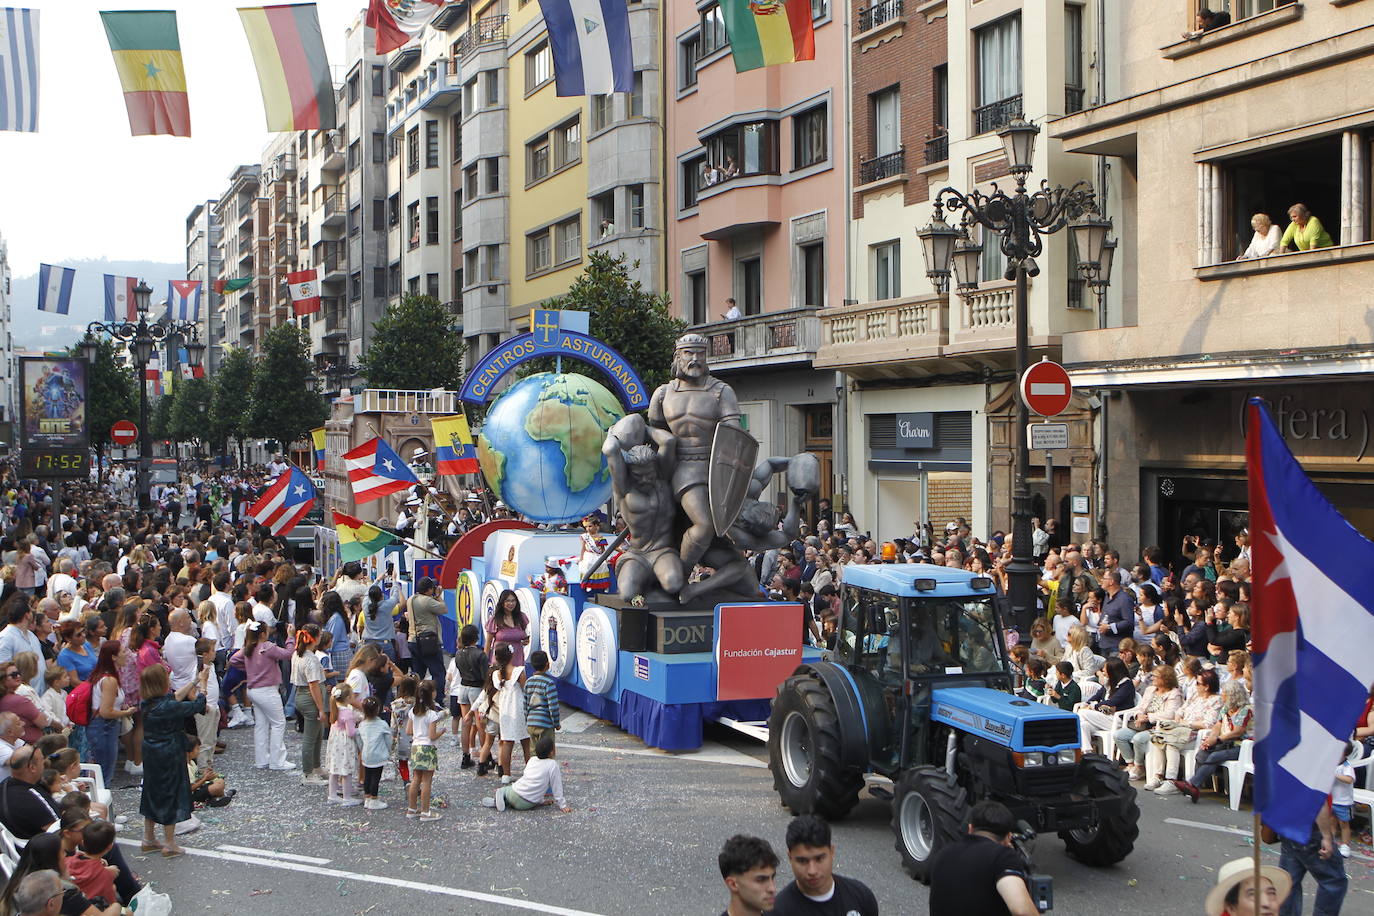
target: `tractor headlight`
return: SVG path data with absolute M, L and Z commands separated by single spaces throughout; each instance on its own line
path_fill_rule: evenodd
M 1061 765 L 1077 765 L 1082 751 L 1073 748 L 1069 750 L 1062 750 L 1057 753 L 1057 763 Z M 1056 756 L 1052 754 L 1046 756 Z
M 1017 755 L 1019 764 L 1023 767 L 1037 767 L 1045 765 L 1045 754 L 1041 752 L 1025 752 Z

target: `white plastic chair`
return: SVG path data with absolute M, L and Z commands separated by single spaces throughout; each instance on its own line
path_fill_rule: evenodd
M 111 811 L 110 818 L 112 821 L 114 815 L 113 796 L 109 789 L 105 787 L 101 766 L 94 763 L 81 763 L 80 768 L 82 781 L 88 783 L 83 789 L 91 798 L 95 802 L 105 805 Z
M 1363 805 L 1370 809 L 1371 817 L 1374 818 L 1374 754 L 1366 754 L 1350 761 L 1351 765 L 1357 769 L 1364 768 L 1365 772 L 1365 781 L 1366 788 L 1355 788 L 1353 807 Z
M 1126 727 L 1127 722 L 1137 714 L 1139 707 L 1133 707 L 1126 710 L 1121 710 L 1113 714 L 1112 725 L 1104 740 L 1106 747 L 1105 754 L 1112 760 L 1120 759 L 1114 737 L 1116 732 Z
M 1238 759 L 1224 762 L 1221 766 L 1227 772 L 1228 787 L 1231 811 L 1239 810 L 1245 778 L 1254 774 L 1253 752 L 1254 740 L 1246 739 L 1240 744 L 1240 755 Z

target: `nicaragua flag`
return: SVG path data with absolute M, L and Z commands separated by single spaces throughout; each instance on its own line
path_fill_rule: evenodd
M 623 0 L 539 0 L 546 25 L 553 57 L 557 96 L 575 96 L 632 91 L 634 72 L 627 3 Z
M 353 492 L 355 504 L 365 503 L 399 491 L 405 490 L 420 481 L 409 467 L 386 442 L 375 437 L 342 455 Z
M 200 280 L 173 280 L 168 282 L 167 302 L 168 306 L 168 316 L 174 320 L 198 322 L 201 302 L 201 288 L 202 284 Z
M 1312 825 L 1334 782 L 1334 771 L 1363 709 L 1374 675 L 1374 593 L 1374 545 L 1351 526 L 1317 489 L 1289 450 L 1262 400 L 1252 397 L 1247 406 L 1247 456 L 1252 550 L 1255 744 L 1254 750 L 1256 808 L 1267 825 L 1295 842 L 1306 843 Z
M 69 313 L 75 269 L 45 264 L 40 264 L 38 310 L 52 312 L 65 315 Z
M 292 466 L 289 471 L 278 476 L 276 480 L 248 510 L 249 515 L 259 523 L 269 528 L 273 536 L 278 536 L 294 527 L 310 510 L 316 498 L 316 489 L 308 477 L 299 468 Z

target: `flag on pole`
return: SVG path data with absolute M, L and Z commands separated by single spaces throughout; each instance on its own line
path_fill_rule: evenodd
M 356 503 L 365 503 L 408 488 L 418 482 L 418 478 L 387 443 L 376 437 L 343 454 L 343 457 Z
M 333 509 L 340 559 L 344 562 L 361 560 L 400 540 L 397 536 L 375 525 L 365 522 Z
M 138 321 L 136 302 L 133 292 L 139 281 L 134 277 L 123 277 L 105 274 L 104 279 L 105 306 L 104 311 L 104 321 Z
M 39 10 L 0 7 L 0 130 L 36 132 L 38 115 Z
M 465 415 L 457 415 L 431 418 L 435 455 L 435 468 L 438 475 L 446 475 L 477 472 L 479 468 L 475 447 Z
M 370 0 L 365 24 L 376 31 L 375 47 L 377 54 L 384 55 L 404 45 L 417 36 L 445 5 L 445 0 Z
M 575 96 L 632 91 L 634 75 L 632 48 L 627 6 L 624 0 L 540 0 L 540 6 L 546 23 L 553 60 L 557 96 Z
M 245 288 L 252 283 L 252 277 L 246 277 L 244 278 L 220 279 L 214 280 L 213 287 L 215 292 L 222 295 L 228 292 L 236 292 Z
M 1247 406 L 1247 454 L 1253 595 L 1255 809 L 1273 830 L 1301 844 L 1309 839 L 1313 822 L 1332 788 L 1334 771 L 1363 710 L 1374 675 L 1374 588 L 1374 545 L 1351 526 L 1313 484 L 1289 450 L 1262 400 L 1252 397 Z
M 720 7 L 737 72 L 778 64 L 814 59 L 814 37 L 811 0 L 721 0 Z
M 190 363 L 188 350 L 185 348 L 178 348 L 178 359 L 180 370 L 180 377 L 184 380 L 205 377 L 205 371 L 203 365 L 199 366 L 192 366 Z
M 326 430 L 324 426 L 310 430 L 315 462 L 317 470 L 324 470 L 326 462 Z
M 65 315 L 69 313 L 75 269 L 45 264 L 40 264 L 38 309 Z
M 143 376 L 143 382 L 150 396 L 160 396 L 163 392 L 163 375 L 160 355 L 155 349 L 144 367 Z
M 201 303 L 201 280 L 173 280 L 168 282 L 168 291 L 167 296 L 169 317 L 183 321 L 198 322 Z
M 249 509 L 248 513 L 254 520 L 268 528 L 273 536 L 278 536 L 290 530 L 307 514 L 315 502 L 316 490 L 310 479 L 298 468 L 293 466 L 286 472 L 279 475 L 276 480 Z
M 187 137 L 191 135 L 188 95 L 175 11 L 120 11 L 100 13 L 123 88 L 131 130 L 134 136 L 162 134 Z
M 320 311 L 321 302 L 316 270 L 307 269 L 299 271 L 291 272 L 286 275 L 294 315 L 298 317 Z
M 269 131 L 286 132 L 308 129 L 333 129 L 337 122 L 333 82 L 319 23 L 316 4 L 309 3 L 238 9 L 256 66 Z

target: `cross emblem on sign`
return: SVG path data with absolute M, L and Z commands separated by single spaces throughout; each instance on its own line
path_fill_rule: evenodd
M 550 336 L 551 332 L 556 332 L 561 328 L 556 318 L 556 313 L 552 311 L 536 310 L 533 330 L 540 335 L 540 344 L 549 346 L 553 341 Z

